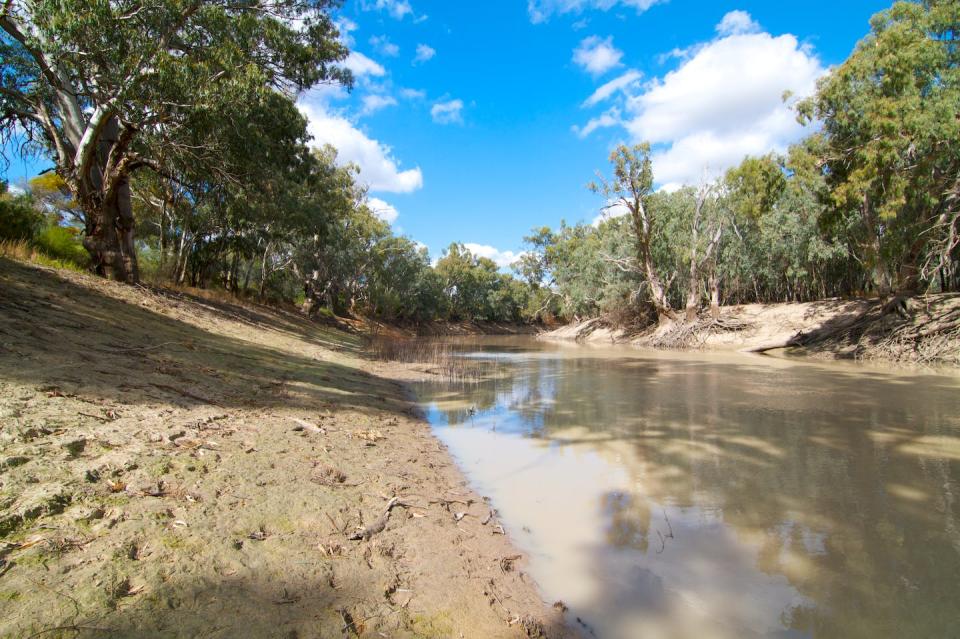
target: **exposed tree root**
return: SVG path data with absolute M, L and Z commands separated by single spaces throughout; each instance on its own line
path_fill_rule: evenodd
M 897 297 L 885 303 L 877 303 L 862 313 L 834 319 L 812 331 L 798 333 L 785 340 L 764 344 L 746 350 L 759 353 L 782 348 L 801 348 L 812 354 L 825 354 L 859 360 L 882 360 L 925 365 L 940 364 L 960 364 L 960 295 L 936 295 L 916 297 Z
M 746 331 L 754 327 L 753 323 L 729 316 L 716 318 L 710 317 L 701 317 L 692 321 L 680 320 L 675 322 L 665 331 L 652 337 L 649 344 L 654 348 L 672 350 L 701 348 L 709 337 L 714 333 Z
M 860 360 L 885 360 L 925 365 L 940 364 L 960 364 L 960 295 L 937 295 L 936 296 L 905 298 L 899 297 L 885 304 L 876 306 L 850 322 L 827 331 L 817 331 L 797 338 L 794 345 L 803 347 L 813 353 L 826 352 Z

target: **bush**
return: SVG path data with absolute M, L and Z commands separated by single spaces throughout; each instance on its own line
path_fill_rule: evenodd
M 9 240 L 33 240 L 43 225 L 44 219 L 40 213 L 20 198 L 11 198 L 3 197 L 0 201 L 0 239 Z
M 89 263 L 89 255 L 79 239 L 77 229 L 70 227 L 64 227 L 55 225 L 44 228 L 36 237 L 34 242 L 38 249 L 50 257 L 63 262 L 69 262 L 81 267 L 86 267 Z

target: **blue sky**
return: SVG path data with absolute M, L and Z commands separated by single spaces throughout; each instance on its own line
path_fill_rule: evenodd
M 483 3 L 443 0 L 346 0 L 338 15 L 344 37 L 354 53 L 347 63 L 358 79 L 351 94 L 329 87 L 316 88 L 299 99 L 317 143 L 333 142 L 344 161 L 356 162 L 370 188 L 371 205 L 398 230 L 427 245 L 435 257 L 452 241 L 460 241 L 505 265 L 522 247 L 522 238 L 532 227 L 595 219 L 603 202 L 584 187 L 598 169 L 605 170 L 612 145 L 648 139 L 655 143 L 655 176 L 659 185 L 670 188 L 717 174 L 744 156 L 782 148 L 804 134 L 780 99 L 785 90 L 808 94 L 818 76 L 844 59 L 867 30 L 869 16 L 891 4 L 885 0 L 809 0 L 802 5 L 769 1 L 621 0 L 489 0 Z M 19 181 L 37 165 L 14 162 L 7 171 L 11 182 Z

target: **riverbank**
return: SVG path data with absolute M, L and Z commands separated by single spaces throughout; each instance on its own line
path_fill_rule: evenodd
M 960 294 L 922 296 L 890 302 L 873 299 L 851 300 L 828 300 L 806 303 L 754 304 L 723 307 L 718 320 L 708 317 L 692 322 L 678 322 L 666 325 L 631 329 L 613 326 L 602 317 L 567 325 L 541 334 L 540 339 L 581 342 L 629 344 L 636 347 L 687 350 L 734 350 L 752 352 L 784 351 L 794 355 L 834 359 L 851 359 L 925 365 L 960 366 Z
M 315 637 L 324 636 L 459 637 L 567 636 L 561 611 L 545 605 L 524 569 L 525 561 L 506 538 L 491 505 L 473 492 L 413 405 L 400 379 L 410 374 L 409 367 L 368 360 L 359 337 L 280 310 L 200 298 L 161 289 L 129 287 L 78 274 L 0 260 L 0 637 L 88 637 L 161 635 L 219 637 Z

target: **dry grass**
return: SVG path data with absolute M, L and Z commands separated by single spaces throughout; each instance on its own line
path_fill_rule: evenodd
M 428 366 L 428 372 L 439 376 L 447 381 L 458 382 L 474 382 L 497 375 L 500 367 L 496 361 L 472 359 L 464 356 L 454 343 L 436 339 L 406 339 L 394 338 L 373 338 L 368 347 L 368 351 L 374 359 L 383 361 L 422 364 Z
M 1 240 L 0 245 L 0 256 L 13 260 L 37 265 L 55 269 L 64 269 L 76 272 L 87 272 L 84 268 L 72 262 L 56 259 L 47 255 L 25 240 Z

